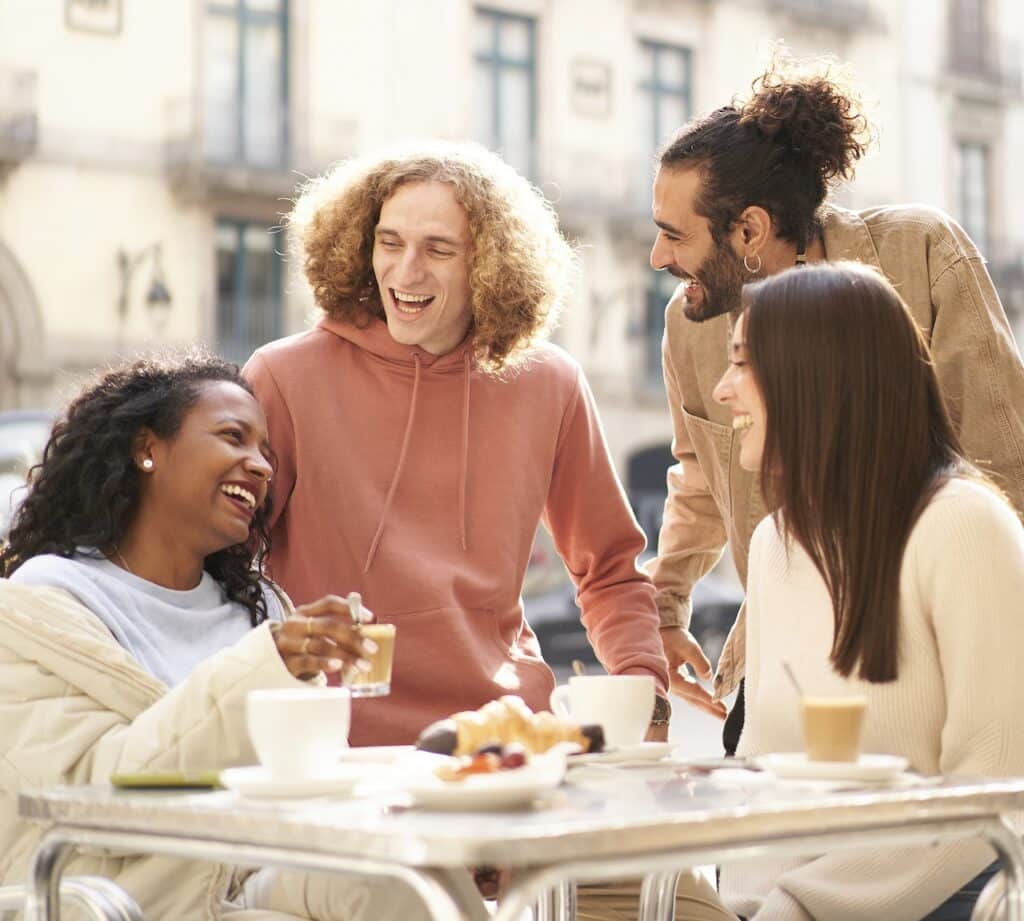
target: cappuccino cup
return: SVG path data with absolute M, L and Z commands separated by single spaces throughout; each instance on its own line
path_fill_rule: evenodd
M 345 677 L 345 683 L 354 698 L 384 696 L 389 694 L 390 690 L 396 631 L 394 624 L 371 623 L 360 625 L 359 630 L 361 637 L 372 639 L 378 649 L 373 653 L 363 653 L 363 657 L 370 663 L 370 670 L 365 672 L 351 668 Z
M 334 769 L 348 744 L 348 734 L 350 726 L 350 693 L 346 688 L 326 687 L 254 690 L 247 695 L 247 719 L 249 735 L 259 760 L 272 776 L 284 778 L 314 777 Z
M 610 747 L 621 747 L 639 744 L 643 741 L 652 717 L 655 699 L 655 683 L 652 676 L 630 675 L 572 676 L 567 684 L 556 687 L 550 697 L 550 705 L 555 714 L 581 724 L 600 724 L 603 728 L 606 744 Z
M 850 762 L 859 759 L 867 699 L 862 696 L 838 697 L 818 697 L 804 696 L 801 700 L 802 719 L 806 754 L 809 760 L 816 761 Z

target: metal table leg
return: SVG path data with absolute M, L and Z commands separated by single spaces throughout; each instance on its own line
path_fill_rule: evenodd
M 535 921 L 575 921 L 576 915 L 576 884 L 571 881 L 564 881 L 544 893 L 538 900 L 533 911 Z
M 25 905 L 25 921 L 60 921 L 60 901 L 59 894 L 62 872 L 70 854 L 71 847 L 55 836 L 44 835 L 36 849 L 29 868 L 28 889 Z
M 638 915 L 638 921 L 675 921 L 676 891 L 680 872 L 652 873 L 644 877 L 641 891 Z
M 893 847 L 920 846 L 936 841 L 983 837 L 990 841 L 1007 862 L 1009 890 L 1007 917 L 1012 921 L 1024 921 L 1020 906 L 1024 900 L 1024 845 L 1006 821 L 995 815 L 958 819 L 922 819 L 898 826 L 889 824 L 838 831 L 812 832 L 753 838 L 731 844 L 683 847 L 656 853 L 594 858 L 540 867 L 518 875 L 500 903 L 492 921 L 514 921 L 548 891 L 568 878 L 581 883 L 645 876 L 661 879 L 649 885 L 647 905 L 667 907 L 665 892 L 668 877 L 684 868 L 719 862 L 758 859 L 768 856 L 796 856 L 875 846 Z
M 34 853 L 29 872 L 29 884 L 25 908 L 25 921 L 60 921 L 60 907 L 57 895 L 64 866 L 72 849 L 81 846 L 114 850 L 129 854 L 157 854 L 195 860 L 254 866 L 272 866 L 297 870 L 381 875 L 399 879 L 405 882 L 419 895 L 431 917 L 438 921 L 465 921 L 456 897 L 450 890 L 445 874 L 429 868 L 418 868 L 368 859 L 311 851 L 230 842 L 201 840 L 137 832 L 108 831 L 70 826 L 54 826 L 44 834 Z M 113 900 L 112 913 L 96 920 L 139 921 L 139 916 L 126 913 L 127 903 Z
M 988 831 L 988 838 L 1002 859 L 1006 878 L 1005 895 L 1005 918 L 1009 921 L 1024 921 L 1024 844 L 1019 834 L 1004 816 Z
M 96 921 L 143 921 L 141 910 L 131 897 L 112 881 L 99 876 L 76 876 L 62 879 L 59 886 L 59 901 L 77 904 L 88 916 Z M 26 885 L 14 885 L 0 888 L 0 917 L 6 917 L 6 912 L 22 911 L 31 890 Z

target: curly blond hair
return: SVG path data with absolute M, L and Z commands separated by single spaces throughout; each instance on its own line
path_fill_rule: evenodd
M 348 159 L 304 185 L 286 222 L 294 257 L 304 271 L 318 307 L 331 318 L 364 325 L 385 315 L 372 270 L 374 235 L 383 203 L 403 184 L 434 180 L 451 185 L 458 201 L 467 212 L 472 238 L 469 260 L 475 358 L 479 368 L 493 373 L 519 365 L 532 345 L 551 331 L 578 270 L 575 249 L 561 235 L 554 210 L 535 188 L 498 157 L 473 143 L 423 142 L 381 155 Z

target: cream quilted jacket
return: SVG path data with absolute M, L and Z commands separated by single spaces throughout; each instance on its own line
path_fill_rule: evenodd
M 42 829 L 17 817 L 17 795 L 23 789 L 60 784 L 106 784 L 112 772 L 213 770 L 255 760 L 245 730 L 245 699 L 250 689 L 301 686 L 283 665 L 266 624 L 252 630 L 239 642 L 198 665 L 185 681 L 171 689 L 149 676 L 114 639 L 99 619 L 62 590 L 21 585 L 0 579 L 0 880 L 5 883 L 21 882 Z M 215 919 L 233 881 L 232 868 L 159 857 L 124 858 L 95 853 L 75 855 L 66 872 L 101 875 L 114 880 L 140 904 L 147 919 Z

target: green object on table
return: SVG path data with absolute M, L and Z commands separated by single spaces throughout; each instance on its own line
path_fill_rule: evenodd
M 111 775 L 110 781 L 113 786 L 123 789 L 216 789 L 221 788 L 219 773 L 215 771 L 185 772 L 155 772 L 121 773 Z

